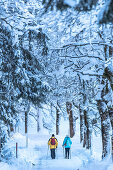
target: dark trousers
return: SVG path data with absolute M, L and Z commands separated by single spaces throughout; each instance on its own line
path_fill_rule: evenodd
M 55 159 L 55 149 L 51 149 L 51 158 L 54 159 Z
M 70 148 L 65 148 L 65 158 L 68 158 L 69 160 L 69 154 Z

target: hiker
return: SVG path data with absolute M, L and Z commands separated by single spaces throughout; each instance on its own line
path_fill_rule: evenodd
M 63 142 L 63 145 L 61 146 L 65 147 L 65 158 L 68 159 L 69 159 L 69 155 L 72 142 L 69 136 L 67 134 Z
M 51 156 L 52 159 L 55 159 L 55 149 L 57 148 L 58 144 L 57 138 L 56 140 L 54 133 L 53 135 L 52 133 L 52 137 L 51 137 L 48 142 L 48 146 L 50 146 Z

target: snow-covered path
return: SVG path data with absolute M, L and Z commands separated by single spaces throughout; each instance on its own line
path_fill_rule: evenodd
M 103 170 L 113 170 L 113 164 L 109 161 L 99 161 L 98 159 L 94 159 L 91 155 L 89 150 L 84 149 L 81 144 L 77 141 L 76 136 L 72 139 L 71 158 L 72 159 L 64 159 L 62 144 L 64 137 L 65 136 L 55 136 L 58 140 L 58 146 L 55 160 L 52 160 L 50 156 L 50 152 L 48 149 L 48 139 L 52 136 L 45 134 L 29 134 L 28 137 L 28 148 L 26 148 L 26 136 L 18 133 L 13 137 L 13 142 L 14 144 L 17 140 L 18 142 L 18 147 L 19 145 L 18 152 L 18 159 L 14 159 L 14 164 L 12 165 L 7 165 L 2 163 L 0 166 L 0 170 L 54 170 Z
M 83 148 L 81 144 L 76 140 L 76 136 L 73 138 L 72 139 L 71 158 L 72 159 L 64 159 L 64 154 L 62 146 L 62 144 L 64 137 L 62 136 L 56 136 L 56 137 L 58 140 L 59 145 L 58 146 L 56 154 L 56 159 L 54 160 L 53 161 L 50 157 L 50 150 L 48 150 L 48 144 L 47 146 L 48 139 L 52 136 L 48 135 L 44 135 L 40 134 L 41 135 L 29 135 L 29 140 L 30 138 L 29 144 L 33 142 L 33 148 L 34 152 L 37 152 L 37 158 L 35 155 L 35 159 L 36 158 L 32 164 L 31 170 L 70 170 L 113 170 L 113 165 L 108 166 L 108 162 L 100 162 L 91 157 L 90 151 Z M 34 142 L 35 140 L 35 144 Z M 31 151 L 32 153 L 32 150 Z
M 56 136 L 58 140 L 59 143 L 56 154 L 56 159 L 54 160 L 53 161 L 50 157 L 50 150 L 48 150 L 48 144 L 47 146 L 48 139 L 52 136 L 48 135 L 43 135 L 39 134 L 41 135 L 29 135 L 29 142 L 28 149 L 30 153 L 28 154 L 32 156 L 33 156 L 33 151 L 35 156 L 33 157 L 36 159 L 31 158 L 31 160 L 29 160 L 32 164 L 32 168 L 30 169 L 34 170 L 38 169 L 39 170 L 52 170 L 54 167 L 54 170 L 74 170 L 81 169 L 86 166 L 87 167 L 88 162 L 91 161 L 90 155 L 89 152 L 82 148 L 80 144 L 75 141 L 77 140 L 73 139 L 72 138 L 73 145 L 72 143 L 71 154 L 71 159 L 64 159 L 64 157 L 62 145 L 63 139 L 65 137 L 60 136 Z
M 47 142 L 50 136 L 44 136 L 40 135 L 39 137 L 39 134 L 36 138 L 36 136 L 29 136 L 29 138 L 33 140 L 33 138 L 38 141 L 39 140 L 41 145 L 36 144 L 34 150 L 36 150 L 38 151 L 40 155 L 35 161 L 35 163 L 33 163 L 32 168 L 33 170 L 37 169 L 42 170 L 48 170 L 46 169 L 52 170 L 54 167 L 54 170 L 75 170 L 80 168 L 83 163 L 83 161 L 81 161 L 81 159 L 77 156 L 80 155 L 81 157 L 80 152 L 81 154 L 81 149 L 77 149 L 75 153 L 74 149 L 71 149 L 71 159 L 67 160 L 68 159 L 64 159 L 63 149 L 62 147 L 63 137 L 59 136 L 57 137 L 58 139 L 59 145 L 56 152 L 56 159 L 54 160 L 53 161 L 50 157 L 50 150 L 48 150 Z M 73 147 L 71 148 L 75 148 L 74 143 L 73 141 Z M 85 159 L 87 159 L 86 157 Z M 87 155 L 86 156 L 87 158 Z

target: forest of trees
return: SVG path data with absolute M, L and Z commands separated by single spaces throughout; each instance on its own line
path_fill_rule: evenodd
M 43 108 L 43 104 L 49 105 L 51 109 L 50 114 L 51 119 L 55 120 L 56 126 L 56 134 L 59 135 L 60 116 L 64 117 L 69 116 L 70 132 L 70 136 L 73 137 L 76 133 L 76 120 L 80 119 L 80 141 L 86 149 L 91 149 L 92 145 L 92 134 L 93 132 L 102 134 L 102 159 L 112 153 L 112 160 L 113 158 L 113 24 L 113 4 L 112 0 L 109 0 L 109 3 L 103 0 L 101 2 L 90 0 L 91 1 L 80 0 L 76 6 L 71 5 L 68 0 L 67 1 L 39 0 L 41 1 L 33 0 L 2 0 L 0 3 L 0 65 L 0 156 L 6 158 L 5 152 L 5 144 L 13 131 L 14 133 L 17 126 L 18 127 L 21 115 L 25 115 L 25 122 L 27 127 L 27 118 L 30 113 L 30 107 L 40 108 Z M 49 130 L 52 128 L 52 123 L 50 126 L 45 118 L 43 121 L 43 126 Z M 53 112 L 53 107 L 57 111 Z M 109 148 L 109 144 L 111 144 L 112 148 Z M 27 133 L 27 129 L 25 129 L 25 133 Z M 104 6 L 108 7 L 105 10 Z M 31 115 L 35 117 L 38 115 Z M 45 117 L 47 116 L 45 112 Z

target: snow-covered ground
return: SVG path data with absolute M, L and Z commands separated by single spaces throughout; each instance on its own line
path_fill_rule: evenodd
M 61 122 L 62 126 L 60 126 L 60 134 L 56 137 L 58 140 L 58 147 L 56 153 L 56 159 L 54 160 L 53 161 L 50 157 L 50 150 L 48 150 L 48 146 L 47 144 L 48 140 L 51 136 L 47 131 L 43 129 L 40 133 L 29 133 L 27 137 L 24 134 L 20 133 L 16 133 L 11 137 L 10 146 L 11 147 L 15 149 L 13 149 L 14 153 L 14 157 L 10 164 L 5 163 L 1 162 L 0 165 L 0 170 L 53 170 L 51 169 L 58 170 L 113 170 L 113 165 L 110 158 L 107 159 L 101 162 L 100 155 L 101 148 L 100 150 L 98 145 L 99 141 L 99 140 L 95 139 L 95 145 L 97 146 L 98 152 L 95 148 L 95 151 L 85 150 L 87 149 L 83 148 L 79 141 L 79 135 L 78 131 L 72 139 L 71 158 L 72 159 L 66 160 L 68 159 L 64 159 L 64 152 L 62 147 L 62 143 L 64 138 L 67 133 L 67 128 L 63 128 L 68 126 L 66 126 L 68 122 Z M 18 158 L 16 158 L 15 148 L 16 144 L 16 141 L 18 144 Z M 26 147 L 26 140 L 28 136 L 28 147 Z

